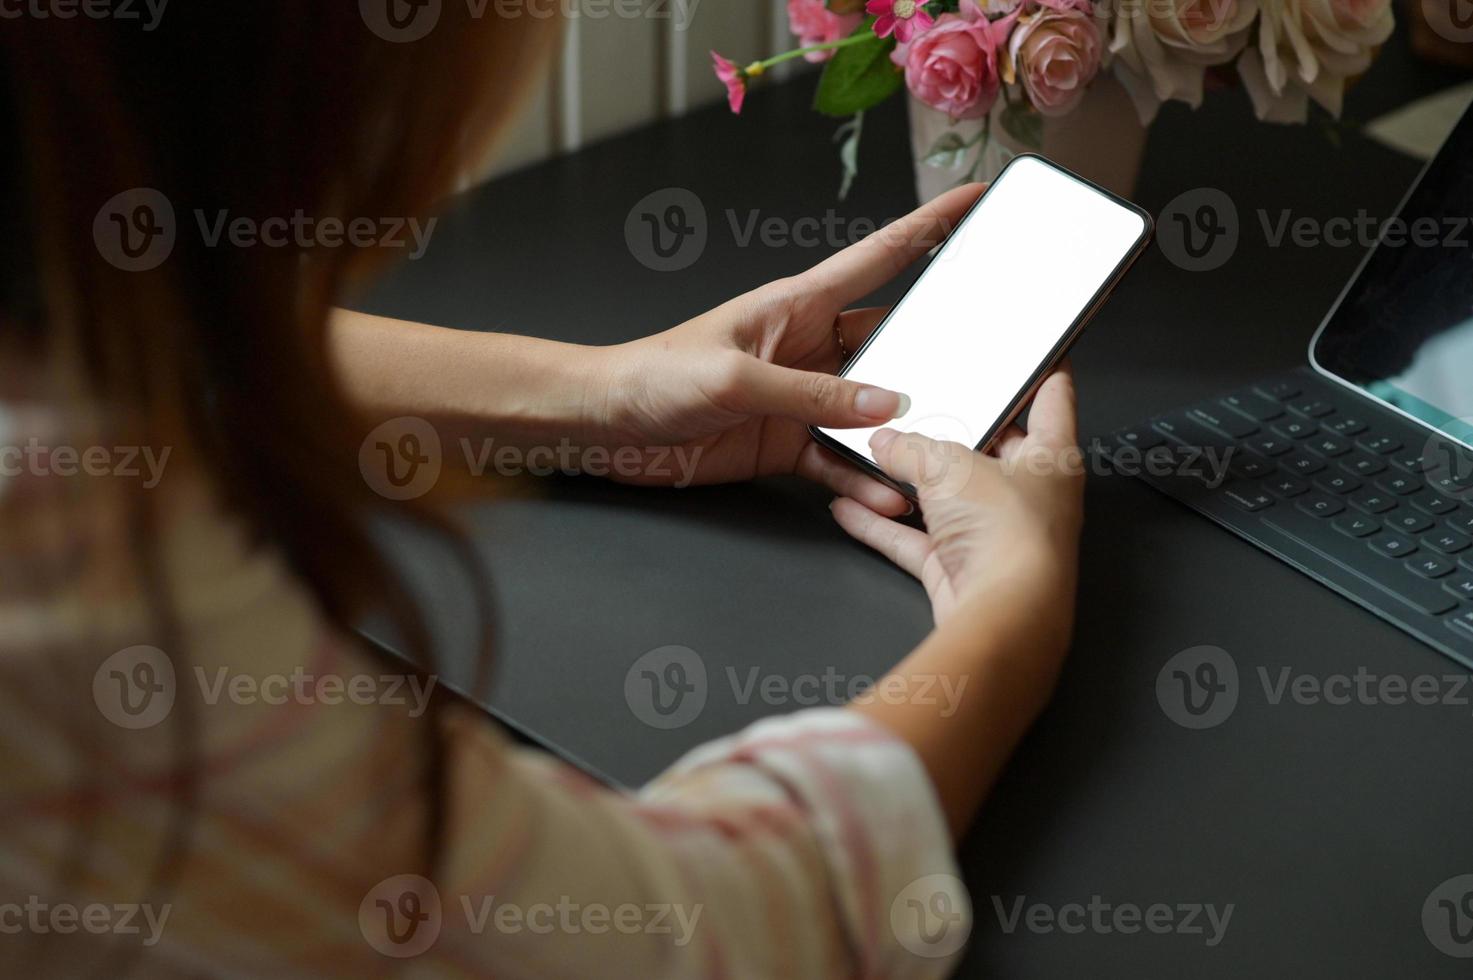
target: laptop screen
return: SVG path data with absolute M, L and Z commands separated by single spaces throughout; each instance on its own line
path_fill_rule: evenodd
M 1408 197 L 1398 215 L 1367 234 L 1380 240 L 1310 346 L 1314 366 L 1464 443 L 1473 445 L 1473 224 L 1473 112 L 1467 111 Z

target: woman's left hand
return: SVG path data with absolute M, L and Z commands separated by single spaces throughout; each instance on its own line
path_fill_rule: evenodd
M 982 188 L 974 185 L 954 190 L 795 277 L 770 283 L 666 332 L 604 350 L 599 384 L 604 408 L 594 417 L 589 438 L 613 450 L 631 446 L 648 455 L 685 449 L 693 467 L 683 477 L 700 485 L 794 472 L 885 515 L 901 515 L 910 505 L 900 493 L 865 475 L 813 441 L 806 426 L 865 428 L 882 425 L 909 409 L 906 395 L 834 377 L 845 353 L 857 350 L 885 315 L 884 309 L 870 308 L 845 311 L 845 307 L 878 289 L 939 243 L 971 206 Z M 642 484 L 670 483 L 678 475 L 666 467 L 661 473 L 621 479 Z

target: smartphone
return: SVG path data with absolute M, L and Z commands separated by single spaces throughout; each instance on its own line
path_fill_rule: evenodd
M 1014 420 L 1152 238 L 1153 220 L 1144 210 L 1035 154 L 1022 154 L 1011 160 L 941 245 L 926 268 L 840 373 L 842 377 L 904 393 L 912 399 L 909 411 L 886 427 L 984 449 Z M 888 478 L 874 461 L 868 443 L 876 429 L 811 428 L 815 440 L 913 498 L 915 489 Z

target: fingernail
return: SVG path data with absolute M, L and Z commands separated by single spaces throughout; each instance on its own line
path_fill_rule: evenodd
M 887 421 L 905 414 L 909 407 L 910 400 L 907 396 L 880 388 L 867 387 L 860 390 L 856 396 L 854 405 L 857 412 L 867 417 Z
M 898 434 L 894 429 L 882 428 L 873 434 L 869 442 L 870 446 L 875 453 L 883 453 L 890 444 L 897 438 Z
M 916 511 L 915 503 L 907 502 L 907 507 L 903 516 L 908 517 L 913 515 Z

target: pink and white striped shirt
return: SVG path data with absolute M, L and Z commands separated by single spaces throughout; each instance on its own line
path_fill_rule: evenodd
M 770 720 L 695 750 L 636 795 L 611 791 L 543 753 L 517 747 L 479 711 L 458 705 L 437 716 L 446 791 L 437 871 L 428 874 L 422 846 L 429 812 L 424 684 L 328 628 L 304 589 L 272 550 L 255 546 L 209 497 L 172 474 L 156 492 L 174 492 L 163 552 L 184 649 L 155 647 L 136 582 L 89 581 L 86 549 L 116 545 L 79 529 L 68 510 L 66 477 L 14 472 L 0 479 L 0 823 L 0 960 L 31 976 L 136 975 L 155 977 L 712 977 L 939 977 L 949 972 L 968 927 L 968 907 L 933 788 L 909 747 L 852 711 L 824 708 Z M 180 822 L 175 751 L 193 745 L 196 780 L 187 820 Z M 0 418 L 0 447 L 28 431 L 13 412 Z

